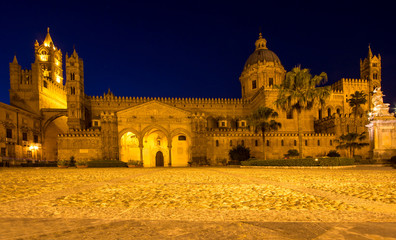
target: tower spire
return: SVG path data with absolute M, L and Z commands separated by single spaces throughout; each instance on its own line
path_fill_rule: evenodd
M 45 46 L 48 47 L 52 44 L 51 43 L 53 44 L 53 42 L 49 32 L 49 26 L 47 29 L 47 34 L 43 43 L 44 43 Z
M 370 60 L 372 57 L 372 53 L 370 44 L 369 43 L 368 50 L 368 56 Z
M 15 54 L 14 56 L 12 64 L 13 63 L 19 64 L 18 63 L 17 58 Z

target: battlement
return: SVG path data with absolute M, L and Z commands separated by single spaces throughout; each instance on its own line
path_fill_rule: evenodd
M 342 78 L 341 80 L 342 82 L 351 84 L 354 83 L 364 83 L 364 84 L 368 83 L 368 80 L 364 79 L 358 79 L 346 78 Z
M 105 102 L 111 101 L 118 102 L 139 103 L 143 103 L 153 101 L 157 101 L 170 104 L 172 103 L 195 104 L 234 104 L 232 105 L 239 104 L 246 104 L 250 102 L 249 100 L 246 100 L 234 98 L 230 99 L 231 98 L 184 98 L 150 97 L 123 97 L 111 95 L 106 95 L 104 96 L 88 96 L 92 100 L 90 101 Z
M 87 130 L 79 129 L 70 129 L 70 132 L 65 134 L 60 134 L 57 136 L 62 137 L 100 137 L 101 135 L 101 133 L 99 129 L 85 129 Z
M 342 90 L 334 89 L 333 88 L 331 89 L 333 94 L 343 94 L 343 91 Z
M 210 133 L 206 134 L 206 136 L 215 137 L 262 137 L 262 133 L 255 133 L 250 131 L 240 132 L 233 130 L 230 129 L 226 130 L 217 130 L 212 132 L 214 133 Z M 298 137 L 298 133 L 284 133 L 276 132 L 278 133 L 273 132 L 275 133 L 267 133 L 266 132 L 265 137 Z M 301 136 L 305 137 L 334 137 L 335 135 L 331 133 L 306 133 Z

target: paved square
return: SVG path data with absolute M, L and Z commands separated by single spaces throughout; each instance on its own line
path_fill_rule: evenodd
M 123 168 L 94 169 L 22 168 L 0 169 L 0 239 L 237 239 L 241 238 L 250 239 L 396 239 L 396 170 L 384 167 L 360 167 L 340 169 L 278 169 L 246 168 Z

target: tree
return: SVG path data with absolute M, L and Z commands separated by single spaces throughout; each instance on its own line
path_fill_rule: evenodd
M 319 75 L 312 76 L 309 69 L 303 69 L 299 66 L 292 69 L 291 71 L 286 73 L 286 77 L 281 85 L 276 87 L 279 89 L 278 97 L 275 103 L 278 107 L 288 112 L 296 110 L 297 114 L 298 135 L 299 143 L 299 149 L 300 159 L 303 156 L 302 145 L 301 114 L 303 111 L 310 110 L 314 106 L 318 105 L 322 106 L 329 96 L 330 96 L 331 90 L 330 86 L 318 87 L 327 81 L 327 74 L 323 72 Z
M 355 154 L 355 149 L 360 149 L 365 146 L 369 145 L 369 143 L 363 142 L 362 142 L 365 138 L 366 140 L 366 132 L 362 132 L 361 134 L 355 133 L 350 133 L 343 135 L 340 136 L 338 142 L 339 140 L 339 145 L 335 148 L 340 149 L 348 149 L 349 151 L 349 157 L 351 157 L 352 158 Z
M 274 120 L 273 118 L 277 118 L 278 117 L 278 113 L 272 109 L 267 107 L 260 107 L 254 112 L 253 112 L 249 119 L 250 125 L 254 127 L 256 133 L 260 131 L 262 133 L 263 145 L 263 159 L 266 160 L 266 141 L 265 133 L 271 131 L 275 131 L 281 128 L 281 123 Z
M 357 91 L 353 94 L 351 94 L 349 99 L 347 99 L 347 101 L 352 109 L 354 116 L 354 121 L 355 133 L 357 133 L 357 127 L 356 120 L 360 109 L 361 111 L 361 105 L 364 105 L 367 101 L 366 96 L 367 98 L 367 94 L 366 94 L 362 91 Z
M 237 146 L 232 148 L 229 152 L 229 156 L 231 160 L 236 161 L 239 163 L 242 161 L 248 160 L 250 157 L 250 149 L 245 147 L 241 145 L 237 145 Z

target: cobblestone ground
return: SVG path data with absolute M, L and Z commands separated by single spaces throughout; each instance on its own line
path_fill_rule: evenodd
M 37 168 L 0 168 L 0 239 L 240 239 L 396 239 L 396 170 L 384 167 L 361 167 L 341 169 L 270 169 L 224 168 L 154 168 L 150 169 L 138 168 L 79 169 Z

